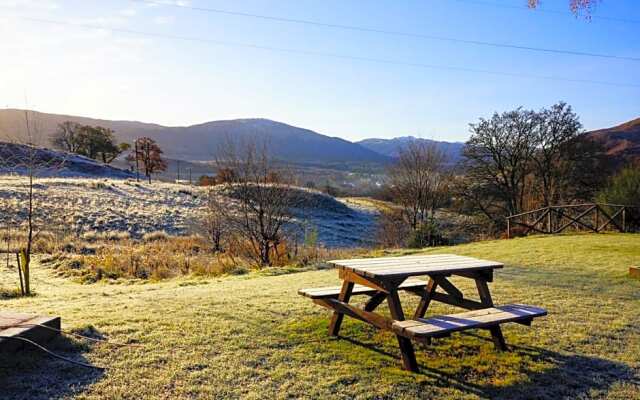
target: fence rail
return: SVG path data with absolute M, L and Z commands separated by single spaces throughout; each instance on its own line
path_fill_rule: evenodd
M 525 235 L 533 231 L 542 234 L 556 234 L 570 228 L 587 230 L 598 233 L 604 231 L 615 230 L 621 232 L 627 232 L 627 211 L 630 206 L 604 203 L 584 203 L 586 204 L 563 205 L 550 206 L 518 214 L 507 216 L 507 238 L 511 237 L 514 226 L 525 227 L 525 231 L 520 233 Z

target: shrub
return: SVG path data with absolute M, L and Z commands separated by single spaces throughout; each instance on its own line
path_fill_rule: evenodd
M 611 179 L 607 187 L 597 195 L 597 200 L 602 203 L 618 204 L 620 205 L 631 206 L 627 211 L 626 216 L 627 229 L 635 231 L 640 230 L 640 163 L 637 165 L 631 165 L 623 169 Z
M 106 231 L 102 232 L 96 231 L 88 231 L 79 236 L 84 240 L 89 242 L 104 241 L 122 241 L 127 240 L 131 238 L 130 232 L 120 231 Z
M 623 169 L 610 180 L 608 187 L 598 194 L 598 201 L 605 203 L 609 203 L 633 206 L 640 206 L 640 165 L 636 166 L 629 166 Z
M 404 219 L 401 210 L 397 209 L 390 209 L 382 211 L 378 221 L 377 238 L 380 245 L 386 248 L 391 248 L 404 247 L 410 234 L 410 230 L 409 226 Z
M 407 245 L 411 248 L 421 248 L 448 244 L 448 241 L 442 235 L 437 221 L 433 218 L 430 218 L 419 225 L 417 229 L 413 230 L 410 234 Z
M 143 235 L 142 240 L 145 242 L 150 242 L 162 240 L 167 240 L 169 237 L 168 233 L 164 231 L 153 231 L 155 232 L 150 232 Z

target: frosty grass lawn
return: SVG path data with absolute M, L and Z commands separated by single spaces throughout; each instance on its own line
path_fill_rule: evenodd
M 546 307 L 550 316 L 536 320 L 531 328 L 514 324 L 505 325 L 504 334 L 513 351 L 496 354 L 486 331 L 472 332 L 434 341 L 433 346 L 416 348 L 422 373 L 414 374 L 400 370 L 396 337 L 347 318 L 342 328 L 343 339 L 332 339 L 325 334 L 330 313 L 296 294 L 298 287 L 338 284 L 336 270 L 319 270 L 286 274 L 264 272 L 218 279 L 184 278 L 157 283 L 79 284 L 53 276 L 49 270 L 37 266 L 34 273 L 35 298 L 0 300 L 0 308 L 60 315 L 65 329 L 107 337 L 114 342 L 134 343 L 141 347 L 116 348 L 103 345 L 87 345 L 71 339 L 60 339 L 51 344 L 54 350 L 75 359 L 108 368 L 103 372 L 69 365 L 34 352 L 15 360 L 0 359 L 0 399 L 39 399 L 52 398 L 109 399 L 312 398 L 433 398 L 456 399 L 495 398 L 567 399 L 584 398 L 640 399 L 640 282 L 627 278 L 628 266 L 640 263 L 640 235 L 609 234 L 541 237 L 485 242 L 430 250 L 426 253 L 455 253 L 506 262 L 506 268 L 498 271 L 491 289 L 496 303 L 519 302 Z M 0 268 L 0 287 L 12 288 L 16 280 L 11 272 Z M 430 313 L 454 311 L 447 306 L 436 304 Z M 415 306 L 415 297 L 406 295 L 405 304 Z M 461 286 L 471 291 L 471 285 L 463 280 Z

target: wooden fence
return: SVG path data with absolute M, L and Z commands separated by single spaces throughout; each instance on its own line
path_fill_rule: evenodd
M 531 232 L 535 232 L 543 234 L 558 234 L 568 229 L 585 230 L 595 232 L 612 231 L 627 232 L 627 216 L 628 206 L 602 203 L 588 203 L 583 204 L 550 206 L 514 215 L 507 217 L 507 238 L 511 237 L 514 226 L 523 227 L 525 230 L 517 233 L 525 235 Z

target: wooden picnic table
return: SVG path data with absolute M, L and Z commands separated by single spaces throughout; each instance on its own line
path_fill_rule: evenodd
M 432 337 L 448 336 L 451 332 L 476 328 L 489 329 L 497 349 L 506 351 L 506 344 L 499 323 L 516 322 L 529 325 L 534 317 L 546 315 L 546 311 L 536 307 L 521 305 L 494 306 L 488 285 L 493 279 L 493 270 L 504 267 L 502 263 L 462 256 L 445 254 L 412 256 L 334 260 L 328 262 L 338 268 L 342 287 L 300 289 L 299 294 L 312 298 L 314 302 L 333 311 L 329 329 L 329 335 L 338 336 L 344 315 L 358 319 L 383 330 L 393 331 L 397 336 L 404 368 L 411 371 L 418 371 L 412 339 L 429 343 Z M 432 301 L 438 301 L 472 311 L 427 319 L 423 319 Z M 474 280 L 480 300 L 468 299 L 449 279 L 452 275 Z M 398 291 L 406 291 L 419 296 L 420 301 L 410 320 L 406 320 Z M 349 303 L 352 295 L 369 294 L 369 299 L 362 308 Z M 387 301 L 391 318 L 374 311 L 385 300 Z M 429 281 L 417 280 L 417 276 L 427 276 Z

